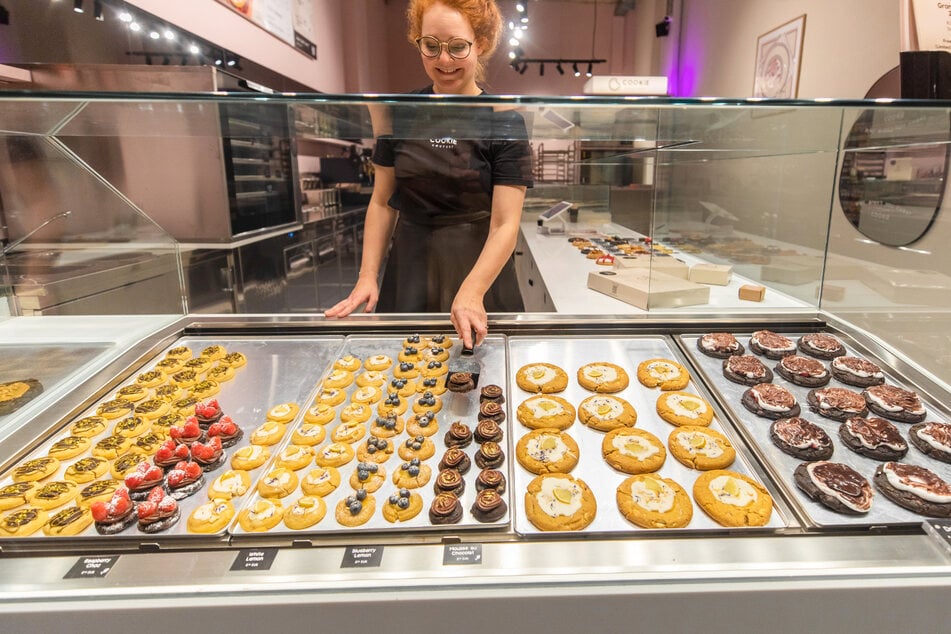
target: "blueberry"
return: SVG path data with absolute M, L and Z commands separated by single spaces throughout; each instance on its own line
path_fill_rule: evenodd
M 377 473 L 379 469 L 379 465 L 378 465 L 374 463 L 367 466 L 368 470 L 371 473 Z
M 419 475 L 420 469 L 418 466 L 410 466 L 408 470 L 408 472 L 411 477 L 415 477 Z
M 410 494 L 409 490 L 406 488 L 401 488 L 399 491 L 399 496 L 402 497 L 407 498 L 411 495 Z
M 411 448 L 416 451 L 420 450 L 422 445 L 421 443 L 415 442 L 414 441 Z
M 422 435 L 418 435 L 413 439 L 417 442 L 419 442 L 421 443 L 425 441 L 425 437 Z
M 375 453 L 376 453 L 377 449 L 376 445 L 374 444 L 369 444 L 367 448 L 367 453 L 371 455 Z
M 417 456 L 417 458 L 413 458 L 410 462 L 410 465 L 413 466 L 419 466 L 420 464 L 420 460 Z
M 401 470 L 407 470 L 410 468 L 410 464 L 408 463 L 402 463 L 401 468 Z
M 399 497 L 395 495 L 391 495 L 388 499 L 389 503 L 393 504 L 397 504 L 399 499 L 401 499 Z
M 407 355 L 414 355 L 418 353 L 418 349 L 412 346 L 408 346 L 404 349 L 404 353 Z
M 351 514 L 354 515 L 359 514 L 362 509 L 362 503 L 356 500 L 349 504 L 348 503 L 348 508 Z
M 366 490 L 361 488 L 356 491 L 356 499 L 360 501 L 362 501 L 366 498 L 367 494 Z
M 365 470 L 358 470 L 357 472 L 358 478 L 360 481 L 364 481 L 368 479 L 369 477 L 369 472 Z
M 399 498 L 397 504 L 398 507 L 402 509 L 406 509 L 409 507 L 410 503 L 409 499 L 405 498 Z
M 412 370 L 413 368 L 413 364 L 409 362 L 401 362 L 400 365 L 400 370 L 404 372 L 408 372 Z
M 353 496 L 348 496 L 346 499 L 346 503 L 349 507 L 351 505 L 357 501 L 355 497 Z

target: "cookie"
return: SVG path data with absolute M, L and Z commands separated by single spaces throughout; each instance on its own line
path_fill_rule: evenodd
M 97 479 L 108 471 L 110 465 L 109 461 L 103 458 L 93 456 L 80 459 L 68 466 L 64 474 L 64 478 L 73 482 L 82 483 L 90 482 Z
M 563 398 L 552 395 L 537 395 L 528 398 L 519 405 L 516 411 L 516 417 L 522 425 L 531 429 L 549 428 L 566 429 L 574 423 L 576 412 L 574 406 Z
M 391 523 L 404 522 L 412 519 L 420 513 L 423 507 L 422 497 L 406 488 L 402 488 L 388 497 L 382 508 L 382 514 L 385 520 Z
M 392 477 L 392 481 L 397 487 L 410 489 L 419 488 L 426 485 L 430 480 L 432 473 L 431 467 L 425 464 L 420 464 L 418 459 L 402 463 L 398 469 L 394 470 Z
M 326 387 L 344 389 L 354 382 L 354 378 L 353 373 L 349 371 L 339 369 L 335 369 L 323 380 L 323 386 Z
M 951 463 L 951 424 L 932 422 L 914 424 L 909 430 L 908 436 L 912 444 L 925 454 L 942 462 Z
M 230 463 L 232 469 L 239 470 L 252 470 L 264 464 L 270 457 L 270 448 L 258 445 L 250 445 L 237 449 L 232 455 Z
M 797 343 L 798 349 L 806 354 L 820 359 L 829 360 L 846 354 L 846 349 L 838 339 L 831 335 L 820 333 L 811 333 L 800 337 Z
M 36 482 L 19 482 L 0 487 L 0 511 L 13 509 L 29 502 L 38 487 Z
M 332 408 L 343 403 L 346 399 L 346 392 L 340 388 L 323 387 L 315 398 L 315 404 L 322 404 Z
M 482 469 L 490 468 L 493 469 L 498 468 L 504 462 L 505 456 L 500 444 L 491 440 L 481 444 L 474 456 L 474 460 L 477 466 Z
M 306 446 L 316 446 L 325 440 L 326 436 L 326 429 L 323 425 L 308 423 L 304 423 L 292 432 L 291 442 L 297 445 Z
M 13 481 L 17 483 L 22 482 L 33 482 L 42 480 L 54 474 L 59 468 L 60 462 L 56 458 L 48 457 L 43 457 L 25 461 L 16 467 L 13 472 Z
M 432 378 L 441 377 L 448 373 L 448 365 L 440 361 L 434 360 L 420 362 L 419 370 L 422 377 Z M 445 381 L 443 380 L 443 386 L 445 386 Z
M 658 387 L 662 390 L 682 390 L 687 386 L 690 380 L 689 372 L 681 364 L 669 359 L 658 358 L 644 361 L 639 364 L 637 370 L 637 377 L 640 383 L 646 387 L 651 388 Z
M 419 379 L 416 383 L 416 393 L 421 394 L 426 392 L 430 392 L 435 395 L 438 396 L 446 392 L 447 388 L 444 379 L 439 376 L 427 376 Z
M 363 423 L 368 421 L 373 413 L 371 406 L 363 403 L 350 403 L 341 410 L 339 416 L 342 424 L 355 423 Z
M 786 337 L 769 330 L 760 330 L 752 333 L 749 343 L 750 350 L 757 354 L 765 356 L 768 358 L 777 360 L 787 355 L 794 354 L 796 350 L 796 344 L 790 339 Z
M 386 480 L 386 468 L 376 463 L 369 463 L 359 462 L 356 468 L 350 477 L 348 481 L 351 487 L 355 490 L 364 489 L 368 493 L 374 493 L 382 487 Z
M 492 420 L 480 420 L 476 426 L 473 437 L 476 442 L 481 444 L 489 441 L 496 442 L 501 442 L 503 438 L 504 433 L 498 423 Z
M 364 368 L 368 370 L 379 371 L 384 371 L 388 369 L 393 365 L 393 359 L 385 355 L 374 355 L 365 359 L 363 363 Z
M 71 501 L 77 497 L 79 493 L 79 485 L 74 482 L 66 480 L 48 482 L 37 489 L 32 495 L 30 502 L 33 506 L 46 510 L 50 510 L 61 506 Z
M 630 522 L 642 528 L 681 528 L 687 526 L 692 518 L 693 510 L 691 501 L 685 490 L 675 480 L 662 478 L 656 474 L 651 473 L 631 476 L 620 483 L 616 490 L 616 501 L 621 514 Z
M 450 447 L 443 455 L 438 464 L 439 470 L 452 469 L 458 471 L 461 475 L 465 475 L 471 469 L 471 460 L 467 454 L 461 449 L 457 447 Z
M 533 363 L 521 367 L 516 373 L 516 383 L 523 391 L 534 393 L 544 393 L 548 394 L 562 392 L 567 388 L 568 376 L 566 372 L 556 365 L 545 363 Z
M 607 463 L 616 470 L 630 474 L 641 474 L 659 470 L 665 462 L 667 453 L 663 444 L 656 436 L 644 430 L 622 427 L 608 432 L 603 439 L 601 446 L 602 455 Z
M 42 509 L 32 506 L 28 506 L 10 512 L 0 518 L 0 535 L 22 537 L 29 536 L 37 532 L 47 522 L 49 517 L 47 512 Z
M 357 447 L 357 457 L 359 461 L 367 462 L 384 463 L 393 455 L 395 448 L 393 441 L 388 439 L 381 438 L 374 436 L 370 436 L 362 443 Z
M 373 516 L 376 507 L 375 498 L 365 490 L 359 489 L 354 494 L 340 500 L 337 505 L 335 511 L 335 518 L 339 524 L 349 527 L 355 527 L 366 523 Z
M 379 387 L 371 386 L 364 386 L 356 389 L 351 396 L 352 403 L 375 404 L 383 398 L 383 392 Z
M 211 484 L 207 492 L 208 498 L 212 500 L 229 500 L 236 497 L 241 497 L 247 492 L 250 487 L 250 476 L 247 471 L 241 470 L 227 470 L 216 478 Z
M 625 370 L 619 366 L 606 362 L 597 362 L 587 364 L 578 369 L 577 374 L 578 383 L 587 390 L 602 393 L 614 393 L 619 392 L 627 388 L 629 384 L 629 378 Z
M 89 438 L 96 436 L 105 431 L 106 427 L 106 420 L 98 416 L 89 416 L 78 420 L 71 424 L 69 428 L 69 433 L 74 436 Z
M 461 520 L 463 513 L 463 508 L 458 498 L 454 495 L 450 493 L 441 493 L 434 497 L 429 510 L 429 518 L 432 524 L 437 525 L 455 524 Z
M 867 479 L 847 464 L 824 461 L 802 462 L 794 471 L 794 482 L 809 498 L 822 504 L 835 512 L 852 515 L 861 515 L 867 513 L 871 508 L 873 497 L 873 491 Z
M 282 439 L 286 431 L 286 426 L 280 422 L 272 421 L 267 421 L 254 429 L 250 435 L 250 441 L 252 445 L 265 446 L 272 446 L 278 444 Z
M 421 414 L 415 414 L 407 421 L 406 428 L 407 433 L 413 437 L 421 435 L 427 437 L 435 435 L 439 430 L 438 422 L 435 414 L 431 412 L 426 412 Z
M 219 498 L 210 500 L 194 509 L 186 521 L 187 530 L 192 533 L 203 534 L 213 534 L 221 532 L 229 525 L 235 514 L 235 509 L 230 499 L 223 499 Z
M 830 365 L 830 370 L 833 377 L 843 383 L 858 387 L 868 387 L 883 384 L 885 380 L 885 374 L 879 366 L 867 360 L 850 356 L 841 356 L 833 359 Z
M 394 369 L 393 373 L 395 378 L 405 380 L 415 379 L 420 376 L 420 373 L 416 363 L 409 361 L 402 361 Z
M 501 404 L 493 402 L 481 402 L 479 405 L 479 409 L 477 417 L 478 421 L 490 420 L 500 424 L 504 422 L 506 418 L 505 408 Z
M 476 478 L 476 490 L 481 491 L 487 489 L 494 489 L 500 494 L 504 493 L 507 487 L 506 479 L 503 473 L 494 469 L 483 469 Z
M 898 460 L 905 456 L 908 450 L 908 445 L 895 425 L 881 418 L 874 417 L 870 418 L 850 417 L 839 426 L 839 437 L 848 448 L 861 455 L 880 461 L 891 461 Z
M 827 385 L 831 379 L 831 374 L 824 364 L 818 360 L 793 354 L 783 357 L 775 366 L 775 372 L 785 379 L 797 385 L 814 388 Z
M 470 445 L 473 439 L 473 433 L 469 426 L 460 421 L 456 421 L 451 424 L 449 429 L 444 436 L 443 441 L 445 446 L 449 448 L 455 447 L 458 448 L 464 448 Z
M 89 509 L 75 506 L 71 506 L 61 510 L 49 518 L 47 522 L 43 527 L 43 531 L 46 535 L 55 537 L 70 536 L 74 536 L 79 534 L 86 530 L 93 522 L 93 518 Z
M 483 489 L 476 494 L 475 500 L 470 508 L 470 512 L 474 518 L 479 522 L 486 523 L 499 521 L 504 517 L 508 510 L 507 505 L 502 496 L 497 490 L 491 489 Z
M 362 366 L 360 358 L 348 354 L 336 360 L 333 364 L 333 368 L 346 371 L 353 372 L 357 371 Z
M 736 453 L 728 439 L 719 432 L 704 426 L 683 426 L 671 431 L 667 443 L 671 453 L 679 462 L 690 468 L 706 471 L 716 469 L 724 469 L 734 462 Z
M 435 445 L 432 440 L 423 435 L 418 435 L 407 439 L 401 443 L 397 450 L 398 456 L 404 460 L 420 459 L 418 460 L 426 460 L 435 454 Z
M 438 413 L 442 408 L 443 404 L 441 398 L 435 395 L 431 391 L 426 391 L 417 398 L 412 407 L 414 413 L 419 414 L 430 412 L 434 414 Z
M 783 452 L 800 460 L 808 461 L 821 460 L 827 460 L 833 455 L 834 449 L 832 440 L 822 428 L 802 418 L 796 417 L 778 419 L 770 425 L 769 435 L 771 442 Z
M 381 388 L 383 387 L 386 381 L 386 374 L 380 371 L 366 370 L 357 376 L 355 380 L 357 386 L 361 387 L 365 387 L 369 386 Z
M 319 449 L 315 455 L 315 461 L 318 466 L 325 467 L 338 467 L 348 463 L 355 457 L 355 452 L 349 443 L 333 442 Z
M 701 474 L 696 480 L 693 487 L 693 498 L 701 509 L 716 522 L 727 527 L 762 526 L 768 524 L 772 511 L 772 498 L 761 484 L 744 475 L 729 470 L 712 470 Z
M 879 465 L 873 477 L 874 485 L 885 497 L 902 507 L 925 516 L 946 518 L 951 516 L 951 484 L 930 470 L 920 466 L 895 462 L 887 462 Z
M 440 471 L 437 475 L 433 485 L 434 494 L 442 494 L 447 493 L 455 495 L 457 498 L 461 498 L 465 492 L 466 486 L 465 480 L 459 472 L 453 469 L 445 469 Z
M 294 504 L 285 509 L 283 519 L 285 526 L 293 530 L 301 530 L 312 527 L 321 521 L 325 516 L 327 508 L 326 504 L 322 498 L 314 496 L 302 496 L 296 500 Z
M 723 332 L 717 332 L 701 335 L 697 341 L 697 348 L 705 355 L 717 358 L 727 358 L 733 355 L 741 355 L 745 352 L 745 348 L 732 334 Z
M 572 437 L 554 428 L 546 429 L 545 428 L 532 431 L 520 438 L 516 446 L 516 458 L 523 467 L 534 474 L 553 473 L 568 473 L 576 466 L 579 458 L 579 447 Z
M 541 531 L 580 531 L 587 527 L 596 518 L 597 506 L 595 497 L 584 481 L 567 474 L 551 473 L 537 476 L 529 483 L 525 496 L 525 510 L 528 520 Z
M 748 410 L 758 416 L 774 419 L 797 417 L 802 412 L 795 396 L 787 388 L 771 383 L 763 383 L 753 386 L 745 391 L 741 398 L 741 404 Z
M 331 438 L 333 442 L 352 444 L 362 439 L 367 433 L 367 426 L 364 422 L 357 420 L 343 421 L 335 428 L 331 434 Z
M 239 513 L 238 520 L 242 529 L 248 532 L 264 532 L 278 525 L 283 519 L 284 509 L 279 499 L 259 498 Z
M 307 466 L 313 459 L 313 450 L 311 446 L 290 444 L 280 451 L 275 461 L 275 466 L 297 471 Z
M 339 486 L 341 479 L 339 472 L 336 468 L 328 466 L 326 467 L 317 467 L 307 472 L 301 480 L 301 489 L 306 495 L 322 497 L 328 495 L 332 492 Z
M 583 400 L 578 406 L 578 419 L 587 426 L 600 431 L 609 431 L 621 427 L 631 427 L 635 425 L 637 420 L 637 413 L 631 404 L 622 398 L 612 395 L 594 395 Z
M 385 399 L 381 401 L 377 407 L 377 413 L 382 417 L 401 416 L 408 410 L 408 400 L 400 396 L 398 392 L 389 391 Z
M 713 419 L 713 408 L 708 402 L 696 395 L 684 392 L 677 391 L 661 393 L 656 402 L 656 410 L 659 416 L 668 423 L 678 426 L 687 425 L 695 426 L 699 425 L 704 426 L 709 425 Z
M 834 420 L 843 421 L 852 416 L 863 417 L 869 413 L 862 395 L 848 389 L 835 387 L 810 390 L 807 395 L 807 401 L 812 411 L 824 417 Z
M 773 373 L 755 356 L 738 354 L 726 357 L 722 364 L 722 370 L 724 377 L 733 382 L 743 385 L 751 386 L 763 383 L 770 383 L 773 379 Z
M 51 445 L 47 453 L 51 457 L 61 460 L 65 460 L 76 456 L 84 452 L 91 444 L 90 439 L 78 436 L 68 436 L 58 440 Z M 149 424 L 143 421 L 145 430 L 149 428 Z
M 880 416 L 903 423 L 920 423 L 926 418 L 926 410 L 916 392 L 889 385 L 882 384 L 866 388 L 863 393 L 868 409 Z

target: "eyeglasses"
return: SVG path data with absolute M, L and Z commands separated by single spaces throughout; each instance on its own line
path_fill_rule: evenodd
M 467 58 L 471 51 L 471 47 L 473 43 L 460 37 L 455 37 L 446 42 L 441 41 L 434 37 L 430 36 L 423 36 L 415 39 L 415 41 L 421 54 L 430 58 L 436 58 L 440 56 L 444 45 L 450 57 L 457 60 Z

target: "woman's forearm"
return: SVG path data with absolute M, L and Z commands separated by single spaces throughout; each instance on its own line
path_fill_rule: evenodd
M 376 170 L 376 182 L 366 214 L 364 230 L 360 275 L 377 279 L 396 224 L 397 212 L 388 206 L 388 200 L 392 190 L 393 173 L 392 168 L 382 168 L 378 166 Z
M 525 187 L 511 186 L 496 186 L 493 197 L 492 219 L 487 239 L 478 259 L 459 290 L 478 294 L 482 296 L 487 292 L 514 251 L 520 226 L 525 191 Z

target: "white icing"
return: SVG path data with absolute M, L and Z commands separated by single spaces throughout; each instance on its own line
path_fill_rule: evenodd
M 691 432 L 681 432 L 677 434 L 677 442 L 686 450 L 691 453 L 705 456 L 711 458 L 716 458 L 724 454 L 724 450 L 718 439 L 706 434 L 699 432 Z M 695 446 L 692 441 L 698 438 L 702 438 L 705 442 L 704 446 L 700 447 Z
M 843 496 L 840 492 L 834 490 L 827 486 L 824 481 L 815 477 L 813 472 L 817 465 L 822 463 L 807 463 L 806 469 L 813 484 L 824 493 L 838 500 L 844 505 L 853 510 L 860 513 L 866 513 L 869 509 L 854 503 L 848 498 Z
M 670 510 L 674 507 L 675 491 L 665 483 L 656 479 L 654 481 L 657 485 L 660 491 L 656 492 L 647 487 L 643 481 L 639 480 L 632 482 L 630 489 L 631 496 L 636 504 L 649 511 L 664 513 Z
M 265 479 L 265 483 L 269 486 L 284 486 L 290 483 L 292 472 L 285 470 L 279 470 L 275 476 L 275 472 L 271 472 Z
M 255 459 L 261 456 L 264 452 L 264 448 L 258 445 L 249 445 L 238 450 L 235 455 L 244 459 Z
M 654 377 L 663 380 L 665 380 L 676 377 L 680 375 L 680 370 L 670 362 L 664 361 L 651 362 L 647 367 L 648 373 Z
M 592 416 L 601 420 L 611 420 L 620 417 L 623 413 L 623 406 L 617 399 L 607 396 L 598 396 L 586 400 L 581 406 Z M 609 408 L 607 412 L 603 413 L 598 411 L 603 407 Z
M 377 388 L 370 386 L 362 387 L 355 392 L 352 398 L 356 401 L 368 401 L 374 398 L 379 391 Z
M 388 365 L 389 361 L 388 357 L 384 355 L 375 355 L 368 359 L 370 365 Z
M 329 375 L 328 380 L 336 382 L 343 382 L 349 379 L 349 372 L 342 370 L 335 370 Z
M 341 391 L 335 388 L 325 388 L 320 395 L 319 400 L 325 402 L 331 402 L 335 400 L 339 395 Z
M 574 482 L 560 478 L 544 478 L 541 484 L 541 489 L 535 497 L 543 512 L 552 517 L 569 516 L 577 512 L 581 508 L 582 488 Z M 554 492 L 555 488 L 566 490 L 570 493 L 570 501 L 566 503 L 556 499 Z
M 321 456 L 324 458 L 336 458 L 346 453 L 345 446 L 343 443 L 333 443 L 325 447 L 321 452 Z
M 198 507 L 193 514 L 193 518 L 202 522 L 210 522 L 216 514 L 212 511 L 215 507 L 214 503 L 207 503 Z
M 272 504 L 267 504 L 262 511 L 258 511 L 253 508 L 249 511 L 248 518 L 252 521 L 264 521 L 272 517 L 275 513 L 277 509 L 276 505 Z
M 796 348 L 796 344 L 790 341 L 788 344 L 780 347 L 771 347 L 762 343 L 759 337 L 758 338 L 754 332 L 754 336 L 751 337 L 751 341 L 756 343 L 756 345 L 764 349 L 772 351 L 786 351 L 790 350 L 794 351 Z
M 568 450 L 567 446 L 560 437 L 545 434 L 536 437 L 530 438 L 526 445 L 526 452 L 533 458 L 541 462 L 556 462 L 562 458 Z M 542 448 L 542 443 L 549 439 L 554 439 L 555 443 L 553 448 L 548 449 Z
M 242 495 L 247 489 L 239 475 L 231 471 L 229 471 L 219 476 L 213 488 L 218 491 L 227 492 L 237 496 Z
M 945 444 L 938 441 L 935 437 L 928 433 L 928 427 L 924 427 L 916 432 L 917 437 L 935 449 L 942 452 L 951 452 L 951 445 Z
M 556 371 L 552 368 L 545 366 L 537 365 L 533 365 L 528 367 L 524 373 L 524 376 L 528 382 L 537 385 L 543 385 L 553 380 L 556 376 Z M 535 376 L 537 372 L 540 376 Z
M 309 484 L 320 484 L 329 481 L 331 478 L 331 472 L 328 470 L 319 470 L 321 471 L 314 470 L 309 473 L 305 477 L 305 481 Z M 315 477 L 314 473 L 320 474 Z
M 602 383 L 613 382 L 618 378 L 618 374 L 615 368 L 599 364 L 591 364 L 593 365 L 586 366 L 583 372 L 586 377 L 593 382 L 598 383 Z M 595 375 L 591 375 L 593 371 Z
M 887 465 L 884 465 L 883 471 L 890 485 L 899 490 L 910 493 L 924 500 L 935 503 L 944 504 L 951 503 L 951 494 L 939 494 L 924 488 L 915 486 L 907 481 L 901 478 Z
M 281 460 L 296 460 L 302 458 L 306 452 L 302 447 L 292 445 L 284 449 L 281 453 Z
M 269 413 L 273 417 L 283 417 L 289 415 L 292 411 L 291 407 L 287 404 L 281 404 L 272 408 Z
M 666 404 L 672 410 L 675 415 L 694 419 L 698 419 L 707 412 L 707 406 L 703 400 L 695 396 L 679 394 L 669 394 L 666 398 Z M 697 407 L 693 410 L 683 407 L 686 402 L 696 403 Z
M 617 434 L 612 440 L 612 445 L 622 454 L 640 460 L 644 460 L 658 453 L 660 448 L 646 439 L 636 435 Z M 627 444 L 634 440 L 637 448 L 633 449 Z
M 745 507 L 749 505 L 757 499 L 757 492 L 755 488 L 745 481 L 735 477 L 726 475 L 722 475 L 711 480 L 709 484 L 709 489 L 714 496 L 722 503 L 738 507 Z M 730 481 L 735 483 L 737 490 L 735 495 L 728 492 L 724 489 Z
M 788 412 L 796 404 L 795 397 L 793 400 L 793 405 L 787 407 L 779 405 L 774 405 L 763 400 L 759 392 L 755 390 L 752 390 L 751 394 L 759 407 L 765 411 L 782 412 Z M 820 408 L 828 408 L 828 405 L 824 401 L 820 399 Z
M 541 418 L 555 416 L 565 412 L 564 406 L 550 398 L 539 396 L 527 400 L 524 404 L 529 410 L 532 416 L 536 418 Z
M 890 405 L 877 396 L 872 392 L 867 392 L 867 397 L 882 409 L 891 412 L 899 412 L 905 410 L 901 405 Z M 922 405 L 916 408 L 907 410 L 908 414 L 921 414 L 925 411 Z
M 843 361 L 844 357 L 836 357 L 832 362 L 832 366 L 837 369 L 862 378 L 869 378 L 873 377 L 878 378 L 883 377 L 884 373 L 880 371 L 872 372 L 867 372 L 863 370 L 855 369 L 849 366 Z
M 304 437 L 315 437 L 321 435 L 323 432 L 323 428 L 318 425 L 303 425 L 297 432 L 299 436 Z

